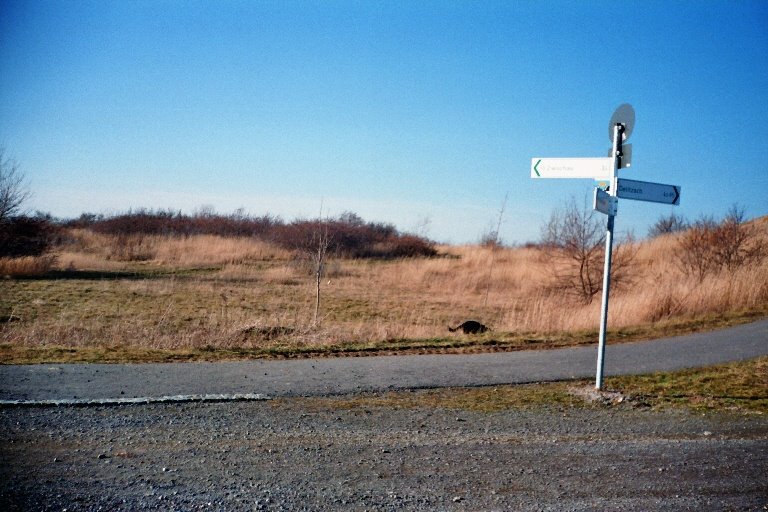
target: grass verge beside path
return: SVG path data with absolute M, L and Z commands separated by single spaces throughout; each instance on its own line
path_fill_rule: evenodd
M 334 398 L 305 398 L 308 404 L 321 408 L 333 407 L 343 409 L 379 407 L 400 408 L 441 408 L 480 412 L 494 412 L 514 409 L 547 406 L 570 407 L 605 407 L 658 408 L 681 407 L 699 411 L 729 411 L 758 414 L 768 413 L 768 357 L 761 357 L 749 361 L 719 365 L 706 368 L 638 375 L 606 378 L 603 393 L 592 393 L 592 399 L 585 399 L 586 391 L 593 391 L 594 383 L 586 380 L 563 382 L 471 388 L 455 388 L 420 391 L 390 392 L 382 394 Z
M 395 339 L 387 341 L 331 344 L 294 342 L 257 347 L 222 347 L 206 346 L 199 348 L 158 349 L 116 345 L 70 347 L 46 345 L 41 346 L 0 343 L 0 364 L 106 363 L 156 363 L 248 360 L 253 359 L 355 356 L 440 353 L 472 353 L 563 348 L 597 343 L 597 330 L 585 331 L 543 334 L 531 333 L 501 333 L 493 332 L 478 336 L 461 336 L 431 339 Z M 633 327 L 609 330 L 607 337 L 609 343 L 640 341 L 676 336 L 729 327 L 755 321 L 768 316 L 766 307 L 755 310 L 732 312 L 689 319 L 677 319 Z

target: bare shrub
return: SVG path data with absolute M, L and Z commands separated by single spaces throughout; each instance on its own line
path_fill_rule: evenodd
M 724 219 L 718 223 L 711 217 L 701 217 L 682 235 L 679 242 L 678 265 L 685 274 L 695 276 L 701 283 L 707 275 L 725 270 L 732 272 L 738 268 L 762 261 L 766 253 L 766 243 L 759 235 L 759 231 L 753 223 L 744 223 L 744 210 L 735 205 L 729 209 Z
M 682 215 L 678 215 L 673 212 L 666 216 L 661 216 L 649 230 L 648 234 L 649 238 L 653 238 L 667 234 L 675 233 L 686 230 L 690 225 Z
M 393 225 L 373 222 L 366 223 L 354 214 L 347 212 L 335 219 L 298 220 L 286 225 L 276 227 L 271 233 L 270 239 L 283 247 L 305 252 L 308 241 L 313 239 L 314 233 L 327 232 L 331 241 L 328 250 L 336 256 L 347 258 L 388 259 L 435 256 L 437 252 L 433 243 L 418 236 L 399 233 Z
M 371 256 L 385 259 L 392 258 L 402 258 L 429 257 L 437 255 L 437 252 L 431 243 L 421 238 L 414 235 L 401 235 L 396 237 L 391 237 L 383 242 L 375 245 L 370 253 Z
M 687 230 L 679 240 L 680 250 L 677 256 L 678 264 L 683 272 L 687 275 L 695 275 L 701 282 L 706 275 L 714 269 L 714 261 L 712 257 L 712 252 L 711 243 L 716 226 L 714 220 L 710 217 L 701 217 Z
M 732 271 L 736 269 L 759 261 L 765 256 L 766 250 L 764 241 L 758 237 L 758 231 L 755 225 L 745 223 L 745 210 L 734 204 L 729 210 L 724 219 L 716 230 L 714 244 L 715 264 Z

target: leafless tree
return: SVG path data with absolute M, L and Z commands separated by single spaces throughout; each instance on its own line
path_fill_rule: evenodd
M 16 160 L 6 156 L 5 149 L 0 146 L 0 223 L 4 222 L 11 217 L 20 214 L 22 204 L 31 196 L 24 175 L 20 170 L 18 162 Z
M 324 273 L 330 241 L 328 226 L 320 223 L 318 230 L 313 236 L 312 242 L 310 246 L 311 253 L 309 255 L 312 262 L 316 286 L 315 307 L 314 312 L 313 325 L 317 326 L 318 323 L 321 299 L 321 281 Z
M 481 244 L 491 249 L 491 260 L 489 264 L 488 274 L 483 305 L 487 306 L 492 280 L 492 272 L 495 260 L 497 250 L 500 248 L 501 243 L 499 238 L 499 234 L 503 219 L 503 216 L 506 208 L 508 197 L 508 192 L 505 196 L 499 211 L 495 229 L 492 228 L 488 234 L 483 237 Z
M 713 270 L 714 266 L 714 262 L 711 256 L 712 250 L 710 246 L 710 242 L 717 225 L 712 217 L 700 217 L 684 232 L 679 241 L 680 249 L 676 254 L 679 266 L 684 273 L 690 275 L 695 275 L 701 283 L 705 276 Z
M 555 288 L 575 296 L 585 303 L 590 303 L 602 289 L 602 277 L 604 262 L 606 229 L 603 217 L 587 206 L 579 207 L 573 197 L 562 209 L 555 210 L 542 230 L 541 244 L 546 252 L 551 265 Z M 628 282 L 628 268 L 635 255 L 631 235 L 625 240 L 617 242 L 613 251 L 611 283 L 617 287 Z
M 734 203 L 728 211 L 718 230 L 717 242 L 714 246 L 716 263 L 730 271 L 743 266 L 760 260 L 765 256 L 766 250 L 765 244 L 758 234 L 756 226 L 752 223 L 745 222 L 745 210 Z

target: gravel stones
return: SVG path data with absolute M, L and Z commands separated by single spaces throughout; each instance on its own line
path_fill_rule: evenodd
M 0 408 L 0 509 L 5 510 L 460 510 L 759 510 L 768 503 L 768 417 L 723 412 L 702 414 L 674 410 L 657 411 L 620 406 L 566 409 L 552 407 L 485 413 L 438 409 L 335 408 L 332 400 L 282 399 L 269 402 L 194 403 L 80 407 Z

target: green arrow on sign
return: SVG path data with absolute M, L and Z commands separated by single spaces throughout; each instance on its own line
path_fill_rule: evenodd
M 540 158 L 534 166 L 534 170 L 536 173 L 536 175 L 540 177 L 541 176 L 537 168 L 539 164 L 540 164 L 542 160 Z

